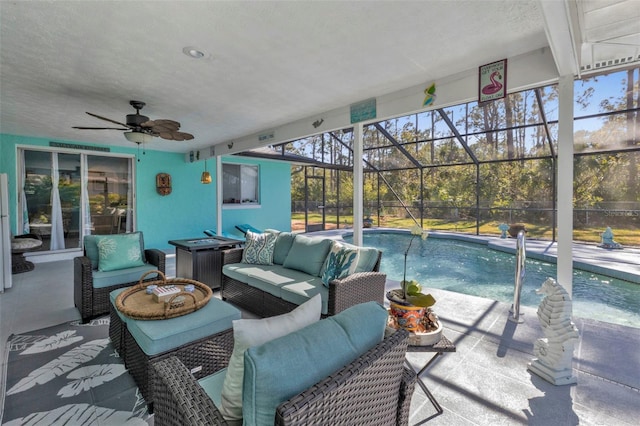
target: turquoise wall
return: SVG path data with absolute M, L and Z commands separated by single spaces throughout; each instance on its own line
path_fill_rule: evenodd
M 145 155 L 139 154 L 140 161 L 136 163 L 136 184 L 137 230 L 143 231 L 146 247 L 165 249 L 174 247 L 168 244 L 168 240 L 204 237 L 203 230 L 216 227 L 216 166 L 214 158 L 207 162 L 207 167 L 214 179 L 211 185 L 200 184 L 200 176 L 204 168 L 204 161 L 186 163 L 184 154 L 147 150 Z M 222 160 L 235 163 L 256 164 L 260 167 L 260 189 L 261 205 L 256 208 L 236 208 L 222 211 L 223 232 L 241 237 L 235 228 L 237 224 L 248 223 L 258 228 L 272 228 L 290 231 L 290 167 L 288 163 L 263 160 L 253 160 L 230 156 Z M 16 161 L 17 145 L 49 146 L 49 139 L 0 134 L 0 173 L 7 173 L 10 181 L 10 208 L 12 232 L 17 235 Z M 155 178 L 157 173 L 170 173 L 172 180 L 172 193 L 166 196 L 157 194 Z M 133 155 L 137 154 L 136 148 L 110 146 L 110 152 Z M 95 144 L 55 140 L 64 143 L 100 146 Z

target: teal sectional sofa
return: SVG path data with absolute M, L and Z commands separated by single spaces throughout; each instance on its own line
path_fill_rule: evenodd
M 357 263 L 353 272 L 342 278 L 332 280 L 325 284 L 322 279 L 330 253 L 336 242 L 330 238 L 314 237 L 288 232 L 278 232 L 271 258 L 273 264 L 256 264 L 243 261 L 243 251 L 246 247 L 223 251 L 222 256 L 223 261 L 221 295 L 223 299 L 263 317 L 278 315 L 289 312 L 315 295 L 320 293 L 322 300 L 322 315 L 326 317 L 336 314 L 356 304 L 372 301 L 383 303 L 385 290 L 386 275 L 379 272 L 381 253 L 378 249 L 369 247 L 356 247 L 343 242 L 338 244 L 358 251 Z

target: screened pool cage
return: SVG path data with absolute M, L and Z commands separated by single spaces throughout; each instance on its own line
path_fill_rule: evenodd
M 510 94 L 503 99 L 483 104 L 474 102 L 412 114 L 364 126 L 364 226 L 408 228 L 418 225 L 425 229 L 500 236 L 499 224 L 525 225 L 528 237 L 556 241 L 557 198 L 571 196 L 574 200 L 574 240 L 599 243 L 606 227 L 612 227 L 616 241 L 622 244 L 640 246 L 640 68 L 635 68 L 575 81 L 574 130 L 574 194 L 556 194 L 558 114 L 558 86 L 552 85 Z M 271 156 L 291 161 L 292 228 L 310 231 L 353 226 L 353 130 L 348 128 L 272 146 Z

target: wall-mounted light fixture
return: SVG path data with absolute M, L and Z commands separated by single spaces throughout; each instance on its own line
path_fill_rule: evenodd
M 204 184 L 209 184 L 212 182 L 212 178 L 210 174 L 207 170 L 207 166 L 206 161 L 205 159 L 205 169 L 202 174 L 201 177 L 201 183 Z

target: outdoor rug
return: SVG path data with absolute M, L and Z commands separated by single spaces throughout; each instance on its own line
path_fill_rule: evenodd
M 103 317 L 82 325 L 76 321 L 28 333 L 10 336 L 7 344 L 5 380 L 0 389 L 0 420 L 3 425 L 147 425 L 148 413 L 146 404 L 135 383 L 125 368 L 123 361 L 110 343 L 108 336 L 109 317 Z

